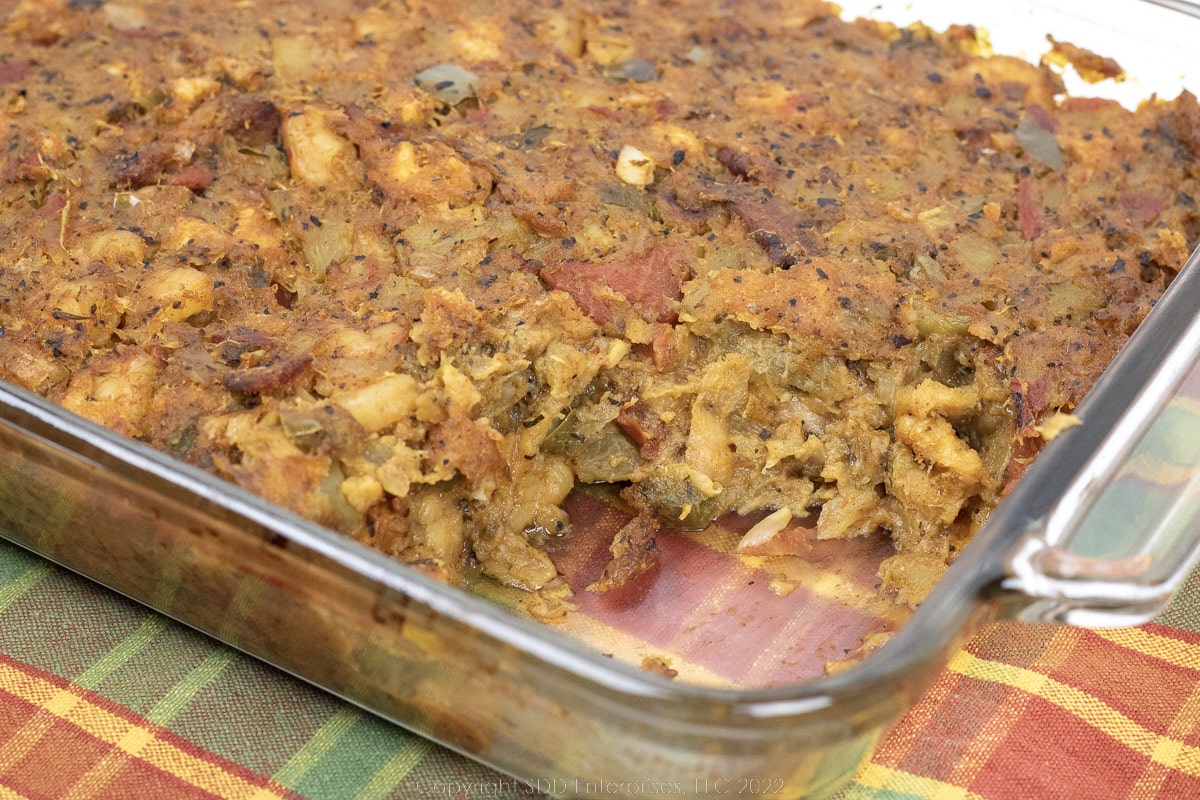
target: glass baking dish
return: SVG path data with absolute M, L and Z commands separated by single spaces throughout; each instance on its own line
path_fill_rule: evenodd
M 959 643 L 985 622 L 1000 618 L 1088 625 L 1132 625 L 1152 618 L 1187 574 L 1200 550 L 1200 256 L 1194 254 L 1154 311 L 1076 412 L 1082 422 L 1054 440 L 919 609 L 905 622 L 851 608 L 862 620 L 820 640 L 820 662 L 876 630 L 897 630 L 885 646 L 855 666 L 819 678 L 802 655 L 816 634 L 784 626 L 762 650 L 748 631 L 776 612 L 767 601 L 740 610 L 738 640 L 727 624 L 706 651 L 680 667 L 675 681 L 639 666 L 636 654 L 604 652 L 621 630 L 543 625 L 511 611 L 512 597 L 453 589 L 173 459 L 60 410 L 25 390 L 0 384 L 0 535 L 372 711 L 555 795 L 610 797 L 625 794 L 725 795 L 731 786 L 786 796 L 824 796 L 843 784 L 886 726 L 913 703 Z M 1133 3 L 1089 4 L 1085 20 L 1071 4 L 1028 2 L 991 10 L 948 3 L 869 3 L 849 11 L 922 18 L 938 26 L 968 20 L 988 28 L 999 51 L 1040 53 L 1047 31 L 1122 61 L 1138 94 L 1176 94 L 1200 20 L 1175 10 Z M 870 584 L 872 570 L 809 573 L 799 565 L 771 597 L 809 597 L 811 614 L 836 593 L 804 584 L 812 575 Z M 751 653 L 759 677 L 736 681 L 704 669 L 703 665 Z M 869 565 L 871 553 L 819 552 L 814 558 Z M 671 644 L 642 631 L 650 655 Z M 1034 31 L 1037 41 L 1007 43 L 1006 33 Z M 799 661 L 794 680 L 773 667 Z M 711 616 L 729 617 L 730 606 L 717 603 Z M 704 630 L 695 617 L 678 623 Z

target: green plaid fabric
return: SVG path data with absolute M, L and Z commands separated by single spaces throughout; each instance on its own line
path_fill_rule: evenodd
M 517 783 L 233 650 L 5 542 L 0 542 L 0 797 L 210 797 L 215 793 L 188 785 L 187 777 L 197 770 L 210 772 L 207 786 L 250 797 L 247 787 L 262 787 L 263 795 L 335 800 L 434 797 L 462 798 L 528 796 Z M 142 721 L 179 753 L 151 764 L 153 771 L 173 773 L 178 782 L 146 781 L 149 770 L 132 758 L 117 766 L 100 763 L 111 753 L 104 724 L 54 725 L 31 691 L 5 692 L 19 681 L 70 689 L 89 704 L 118 717 Z
M 426 741 L 6 543 L 0 541 L 0 798 L 274 797 L 321 798 L 527 798 L 535 795 L 527 786 Z M 1184 797 L 1200 785 L 1200 641 L 1200 578 L 1197 574 L 1157 623 L 1125 634 L 1000 625 L 983 632 L 956 657 L 922 703 L 898 724 L 859 771 L 858 780 L 838 795 L 843 800 L 899 800 L 903 798 Z M 1151 722 L 1122 718 L 1106 733 L 1095 709 L 1120 707 L 1105 684 L 1118 661 L 1123 682 L 1152 681 L 1156 691 L 1145 696 L 1164 721 L 1157 734 Z M 1065 701 L 1045 691 L 1045 685 L 1075 687 Z M 1054 740 L 1051 753 L 1022 744 L 1040 738 Z M 1161 753 L 1174 752 L 1177 763 L 1167 764 Z M 1098 774 L 1107 793 L 1095 795 Z

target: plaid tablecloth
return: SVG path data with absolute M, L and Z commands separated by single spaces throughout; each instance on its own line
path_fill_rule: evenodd
M 532 796 L 525 786 L 423 740 L 0 541 L 0 798 L 277 798 L 511 798 Z M 1132 630 L 1104 631 L 998 624 L 983 632 L 953 659 L 926 696 L 882 741 L 839 800 L 987 798 L 1200 798 L 1200 576 L 1195 575 L 1169 610 L 1154 623 Z

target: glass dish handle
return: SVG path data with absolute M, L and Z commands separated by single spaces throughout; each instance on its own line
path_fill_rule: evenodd
M 1026 536 L 1010 559 L 1011 576 L 1005 583 L 1006 588 L 1017 589 L 1034 600 L 1016 616 L 1025 620 L 1053 621 L 1097 627 L 1137 624 L 1156 616 L 1192 569 L 1200 542 L 1200 385 L 1193 396 L 1173 399 L 1093 503 L 1073 520 L 1063 520 L 1074 527 L 1054 537 L 1055 520 L 1049 519 L 1045 529 Z
M 1056 495 L 1039 517 L 1021 522 L 1026 532 L 1010 555 L 1003 587 L 1022 599 L 1009 614 L 1019 619 L 1102 627 L 1141 624 L 1161 612 L 1200 556 L 1200 255 L 1194 254 L 1167 294 L 1078 410 L 1080 425 L 1068 429 L 1046 447 L 1050 469 L 1026 476 L 1045 485 L 1033 488 L 1032 495 Z M 1055 486 L 1057 475 L 1072 476 L 1065 486 Z
M 1200 3 L 1195 0 L 1149 0 L 1154 4 L 1176 11 L 1193 16 L 1200 17 Z

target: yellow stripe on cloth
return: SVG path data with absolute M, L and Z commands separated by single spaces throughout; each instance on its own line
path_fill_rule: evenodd
M 1177 741 L 1192 736 L 1200 724 L 1200 684 L 1196 684 L 1185 703 L 1180 707 L 1168 729 L 1168 735 Z M 1130 798 L 1141 797 L 1157 797 L 1171 774 L 1170 770 L 1158 763 L 1150 761 L 1128 794 Z
M 864 766 L 856 776 L 856 781 L 867 788 L 912 794 L 928 800 L 983 800 L 982 796 L 970 791 L 964 787 L 931 778 L 920 776 L 898 769 L 872 763 Z
M 136 756 L 152 737 L 147 729 L 139 728 L 132 730 L 111 750 L 77 780 L 59 800 L 85 800 L 100 793 L 108 783 L 118 775 L 128 759 Z M 232 652 L 222 649 L 209 656 L 170 690 L 144 717 L 149 722 L 164 726 L 210 681 L 232 660 Z
M 1098 637 L 1128 650 L 1152 657 L 1178 667 L 1200 671 L 1200 646 L 1170 637 L 1157 634 L 1138 628 L 1099 630 L 1092 631 Z
M 78 699 L 76 695 L 70 694 L 51 684 L 42 682 L 13 669 L 15 679 L 11 688 L 0 684 L 0 689 L 25 700 L 49 713 L 35 714 L 4 742 L 0 743 L 0 774 L 5 773 L 32 751 L 53 726 L 55 717 L 71 710 Z
M 998 662 L 981 659 L 962 650 L 947 667 L 950 671 L 974 679 L 1009 686 L 1031 694 L 1068 712 L 1134 752 L 1147 757 L 1162 765 L 1192 776 L 1200 777 L 1200 749 L 1147 729 L 1094 696 L 1035 671 Z
M 9 788 L 0 785 L 0 800 L 30 800 L 27 796 L 19 793 Z
M 0 690 L 38 707 L 47 715 L 59 718 L 98 740 L 127 752 L 158 770 L 220 798 L 235 800 L 265 800 L 287 797 L 285 787 L 260 787 L 210 761 L 190 753 L 159 737 L 155 729 L 139 725 L 93 703 L 69 690 L 5 664 L 0 664 Z

